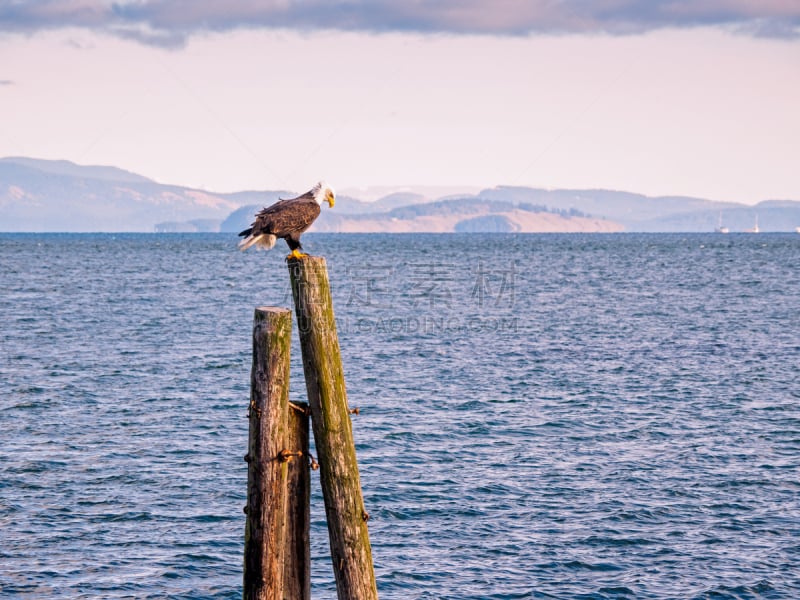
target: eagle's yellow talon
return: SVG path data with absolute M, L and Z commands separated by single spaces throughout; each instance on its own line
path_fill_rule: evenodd
M 296 248 L 287 257 L 287 259 L 300 259 L 309 255 L 299 252 Z

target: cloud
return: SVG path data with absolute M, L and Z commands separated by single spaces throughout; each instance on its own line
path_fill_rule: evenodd
M 202 0 L 126 0 L 115 2 L 100 0 L 19 0 L 0 4 L 0 32 L 29 32 L 66 27 L 89 28 L 147 44 L 166 47 L 180 47 L 190 35 L 207 32 L 221 32 L 244 28 L 251 29 L 338 30 L 342 31 L 483 34 L 505 36 L 540 34 L 600 33 L 622 35 L 669 27 L 721 26 L 749 35 L 800 39 L 800 4 L 795 0 L 493 0 L 419 0 L 411 3 L 392 0 Z

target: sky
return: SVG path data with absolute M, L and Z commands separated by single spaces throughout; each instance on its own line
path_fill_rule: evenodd
M 559 188 L 623 190 L 651 195 L 682 195 L 752 204 L 765 199 L 800 199 L 800 0 L 456 0 L 401 2 L 382 0 L 227 0 L 144 0 L 113 2 L 98 0 L 0 0 L 0 156 L 24 156 L 121 167 L 162 182 L 221 192 L 274 189 L 304 191 L 323 178 L 339 189 L 365 189 L 371 186 L 459 186 L 481 188 L 505 185 Z

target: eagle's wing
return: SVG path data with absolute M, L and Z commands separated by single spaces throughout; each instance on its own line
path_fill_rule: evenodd
M 264 208 L 255 215 L 255 220 L 251 226 L 251 232 L 256 235 L 263 233 L 272 234 L 272 223 L 274 216 L 281 213 L 288 204 L 292 203 L 295 199 L 284 199 Z
M 270 234 L 280 237 L 293 233 L 298 235 L 307 229 L 320 214 L 320 206 L 312 199 L 305 199 L 305 195 L 292 199 L 282 200 L 261 210 L 257 215 L 252 227 L 252 234 Z

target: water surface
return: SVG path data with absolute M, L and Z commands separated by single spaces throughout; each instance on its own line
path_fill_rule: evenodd
M 307 250 L 328 257 L 350 403 L 362 409 L 354 424 L 380 597 L 391 598 L 800 598 L 800 235 L 307 235 Z M 291 304 L 283 251 L 238 253 L 233 235 L 1 234 L 0 239 L 0 533 L 0 591 L 4 597 L 135 598 L 240 598 L 250 349 L 253 307 Z M 321 496 L 315 480 L 312 513 L 313 597 L 335 598 Z M 298 346 L 294 346 L 291 396 L 306 399 Z

